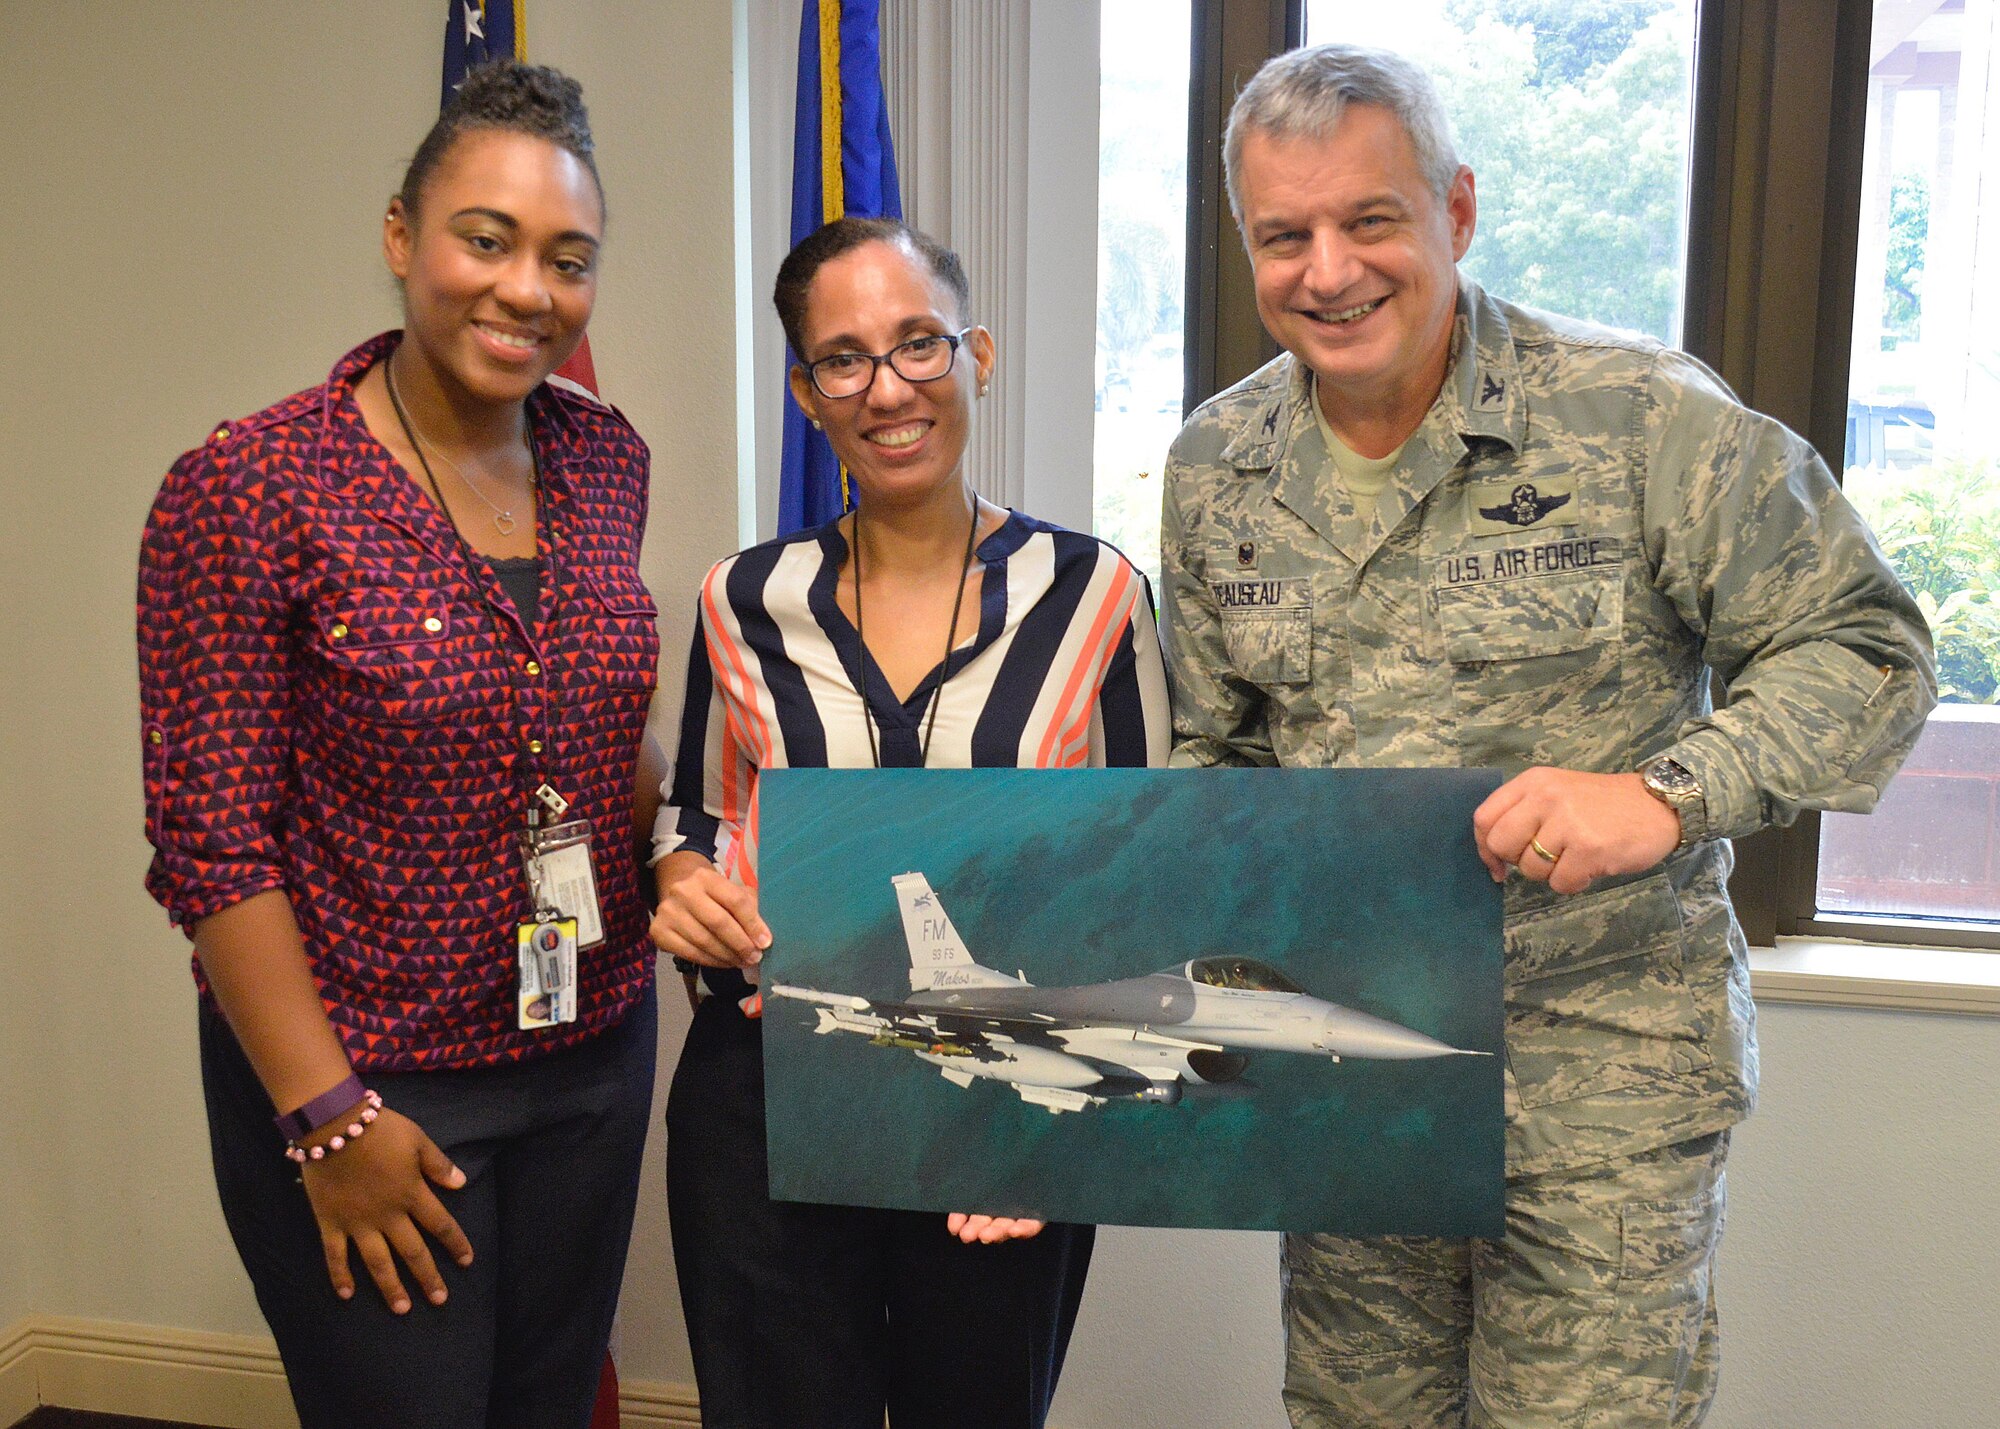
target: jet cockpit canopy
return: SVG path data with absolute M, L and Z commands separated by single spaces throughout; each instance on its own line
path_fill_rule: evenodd
M 1193 982 L 1226 989 L 1265 991 L 1298 994 L 1305 990 L 1274 968 L 1257 960 L 1238 956 L 1216 956 L 1192 960 L 1186 965 L 1186 976 Z

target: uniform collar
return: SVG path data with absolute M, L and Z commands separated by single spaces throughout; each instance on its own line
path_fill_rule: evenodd
M 1520 391 L 1518 356 L 1508 323 L 1498 304 L 1477 284 L 1461 276 L 1452 369 L 1430 419 L 1438 419 L 1462 437 L 1495 439 L 1518 453 L 1526 440 L 1527 413 Z
M 1290 353 L 1278 360 L 1265 384 L 1263 397 L 1221 452 L 1219 460 L 1240 470 L 1267 470 L 1275 497 L 1359 566 L 1460 461 L 1474 440 L 1496 440 L 1518 451 L 1525 438 L 1527 415 L 1519 393 L 1518 362 L 1504 315 L 1478 285 L 1461 276 L 1449 367 L 1435 403 L 1404 446 L 1402 461 L 1378 501 L 1372 520 L 1362 521 L 1333 475 L 1331 461 L 1318 437 L 1308 370 Z

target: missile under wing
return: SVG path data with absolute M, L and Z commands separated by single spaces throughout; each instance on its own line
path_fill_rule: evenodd
M 1187 1086 L 1235 1081 L 1256 1051 L 1395 1060 L 1490 1054 L 1457 1049 L 1412 1028 L 1313 996 L 1276 969 L 1246 956 L 1203 957 L 1148 975 L 1076 987 L 1043 987 L 975 963 L 922 872 L 892 878 L 910 956 L 911 994 L 903 1001 L 880 1000 L 777 983 L 769 993 L 814 1006 L 817 1033 L 854 1032 L 880 1047 L 905 1049 L 962 1088 L 980 1080 L 1003 1081 L 1026 1101 L 1057 1112 L 1083 1109 L 1116 1098 L 1177 1105 Z

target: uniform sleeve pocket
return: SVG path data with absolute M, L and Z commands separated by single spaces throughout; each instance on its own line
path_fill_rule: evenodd
M 1571 653 L 1617 638 L 1622 622 L 1622 575 L 1615 570 L 1534 577 L 1442 588 L 1437 592 L 1437 620 L 1446 658 L 1455 664 L 1475 664 Z
M 1710 1065 L 1706 1034 L 1683 974 L 1683 934 L 1678 903 L 1666 876 L 1655 875 L 1600 892 L 1581 894 L 1550 907 L 1510 919 L 1506 929 L 1505 990 L 1508 1056 L 1523 1108 L 1544 1106 L 1667 1078 L 1688 1076 Z

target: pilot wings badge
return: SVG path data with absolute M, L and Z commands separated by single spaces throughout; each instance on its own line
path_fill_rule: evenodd
M 1560 511 L 1563 516 L 1549 524 L 1559 526 L 1575 524 L 1573 479 L 1556 482 L 1481 483 L 1472 495 L 1479 520 L 1474 523 L 1476 535 L 1492 535 L 1538 526 Z

